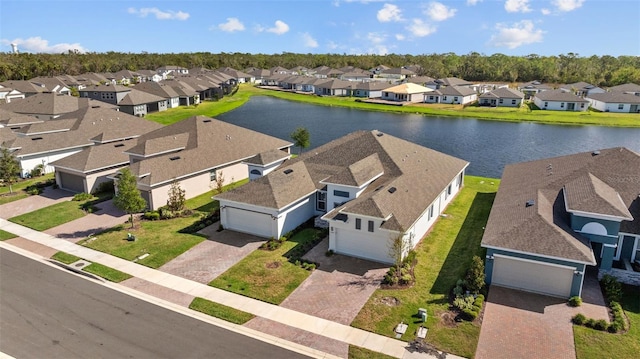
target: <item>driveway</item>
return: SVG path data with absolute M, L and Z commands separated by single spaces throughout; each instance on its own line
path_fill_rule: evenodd
M 589 317 L 608 320 L 608 314 L 597 280 L 587 276 L 583 288 L 583 306 L 575 308 L 569 307 L 566 300 L 562 299 L 495 286 L 491 286 L 484 312 L 481 332 L 475 358 L 480 359 L 518 358 L 523 359 L 532 358 L 568 358 L 572 359 L 576 357 L 571 317 L 578 313 L 582 313 Z
M 66 239 L 74 243 L 93 234 L 109 229 L 124 223 L 128 220 L 128 215 L 122 211 L 116 208 L 113 204 L 113 200 L 109 200 L 95 205 L 99 210 L 95 212 L 53 228 L 46 230 L 45 233 L 55 236 L 59 238 Z
M 34 211 L 41 208 L 47 207 L 60 202 L 71 200 L 73 196 L 72 193 L 58 189 L 54 189 L 51 187 L 46 187 L 41 195 L 32 195 L 20 200 L 7 203 L 0 206 L 0 218 L 6 219 L 26 213 Z
M 325 255 L 328 249 L 328 238 L 327 237 L 302 258 L 320 264 L 317 270 L 313 271 L 309 277 L 281 303 L 281 306 L 308 314 L 344 324 L 349 325 L 353 320 L 372 294 L 379 286 L 388 268 L 386 265 L 370 261 L 335 254 L 330 257 Z
M 169 273 L 201 283 L 207 284 L 249 254 L 255 250 L 266 241 L 265 239 L 247 234 L 228 230 L 217 232 L 219 225 L 219 221 L 205 228 L 197 233 L 206 235 L 209 239 L 200 243 L 159 268 L 159 270 Z

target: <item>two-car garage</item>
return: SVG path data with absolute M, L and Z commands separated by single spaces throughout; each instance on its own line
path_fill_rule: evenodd
M 247 209 L 237 208 L 228 206 L 221 209 L 221 216 L 224 216 L 223 223 L 224 228 L 240 232 L 247 233 L 266 238 L 272 237 L 274 232 L 273 229 L 277 224 L 270 214 L 260 212 Z
M 490 281 L 492 285 L 496 285 L 553 296 L 566 298 L 570 296 L 576 268 L 564 265 L 543 262 L 497 254 L 493 254 L 493 267 Z

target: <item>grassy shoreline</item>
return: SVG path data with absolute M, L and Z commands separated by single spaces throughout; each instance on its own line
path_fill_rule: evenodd
M 516 109 L 512 108 L 468 106 L 441 104 L 417 104 L 405 106 L 397 106 L 359 102 L 355 97 L 331 97 L 302 94 L 260 88 L 247 84 L 241 84 L 239 92 L 215 102 L 207 101 L 197 106 L 182 107 L 148 115 L 145 117 L 151 120 L 163 124 L 170 124 L 194 115 L 202 115 L 213 117 L 240 107 L 254 96 L 269 96 L 282 99 L 316 105 L 335 106 L 360 110 L 396 113 L 416 114 L 428 116 L 461 117 L 482 120 L 512 122 L 527 122 L 557 125 L 589 125 L 609 127 L 619 127 L 640 128 L 640 116 L 634 114 L 602 113 L 590 111 L 584 112 L 573 112 L 530 110 L 527 106 Z

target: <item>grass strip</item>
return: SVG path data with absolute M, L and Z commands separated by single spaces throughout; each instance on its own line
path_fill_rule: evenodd
M 254 315 L 246 312 L 217 303 L 211 301 L 200 297 L 195 297 L 189 306 L 189 308 L 220 319 L 237 324 L 241 325 L 254 318 Z

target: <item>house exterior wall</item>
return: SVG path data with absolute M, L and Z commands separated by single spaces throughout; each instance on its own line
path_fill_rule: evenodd
M 92 173 L 86 176 L 86 187 L 85 192 L 92 193 L 97 190 L 100 184 L 113 181 L 112 179 L 108 178 L 116 174 L 117 171 L 123 167 L 118 167 L 116 168 L 112 168 Z
M 586 98 L 589 102 L 591 107 L 600 111 L 605 112 L 628 113 L 632 112 L 631 109 L 632 104 L 626 103 L 609 103 L 592 99 L 590 98 Z M 636 105 L 636 111 L 640 111 L 640 105 Z
M 276 162 L 271 164 L 267 166 L 256 165 L 254 164 L 247 164 L 249 176 L 249 180 L 254 180 L 268 174 L 274 170 L 284 162 L 285 161 L 278 161 Z M 251 173 L 254 171 L 258 171 L 260 173 Z
M 492 248 L 487 248 L 487 251 L 485 263 L 485 282 L 490 286 L 493 272 L 493 256 L 497 254 L 515 258 L 525 259 L 545 263 L 561 265 L 575 268 L 575 270 L 570 292 L 570 296 L 580 296 L 581 294 L 582 286 L 586 265 L 582 263 L 577 263 L 569 261 L 557 259 L 536 256 L 531 254 L 518 253 Z
M 385 230 L 379 228 L 383 220 L 379 218 L 368 217 L 349 214 L 347 222 L 337 221 L 331 221 L 329 233 L 329 249 L 339 253 L 371 260 L 376 260 L 385 263 L 393 263 L 393 260 L 389 254 L 389 245 L 392 238 L 398 234 Z M 339 250 L 337 241 L 351 240 L 366 243 L 367 249 L 378 254 L 378 258 L 372 258 L 364 255 L 360 256 L 353 253 L 343 253 Z M 373 232 L 368 232 L 368 221 L 374 221 Z M 356 219 L 361 219 L 361 227 L 359 230 L 355 228 Z
M 466 96 L 450 95 L 442 95 L 440 101 L 441 103 L 456 104 L 465 104 L 473 102 L 477 100 L 477 94 L 473 94 L 471 95 Z
M 496 100 L 496 105 L 500 107 L 519 107 L 523 104 L 522 103 L 523 100 L 519 98 L 515 99 L 506 98 L 502 99 L 503 98 Z
M 544 110 L 567 111 L 568 105 L 570 103 L 574 103 L 576 108 L 572 111 L 588 111 L 588 103 L 575 102 L 571 101 L 570 102 L 556 101 L 544 101 L 538 98 L 539 97 L 534 97 L 534 102 L 540 109 Z
M 426 93 L 425 95 L 424 93 L 424 102 L 429 103 L 440 103 L 441 99 L 441 96 L 437 94 Z
M 296 228 L 311 218 L 315 216 L 315 193 L 285 208 L 277 214 L 277 230 L 275 238 L 279 238 L 286 233 Z
M 178 97 L 173 97 L 168 100 L 168 108 L 175 108 L 179 106 L 180 106 L 180 98 Z
M 331 211 L 336 207 L 344 203 L 353 199 L 357 198 L 357 196 L 362 190 L 358 188 L 333 184 L 327 184 L 327 212 Z M 340 192 L 344 192 L 349 195 L 346 197 L 340 196 Z M 335 194 L 338 193 L 338 195 Z
M 19 156 L 18 160 L 20 161 L 21 171 L 22 177 L 25 177 L 38 165 L 44 164 L 44 173 L 50 173 L 54 171 L 54 167 L 49 165 L 50 163 L 63 158 L 82 151 L 85 147 L 81 148 L 78 148 L 54 151 L 51 151 L 46 153 L 31 155 L 23 156 Z

